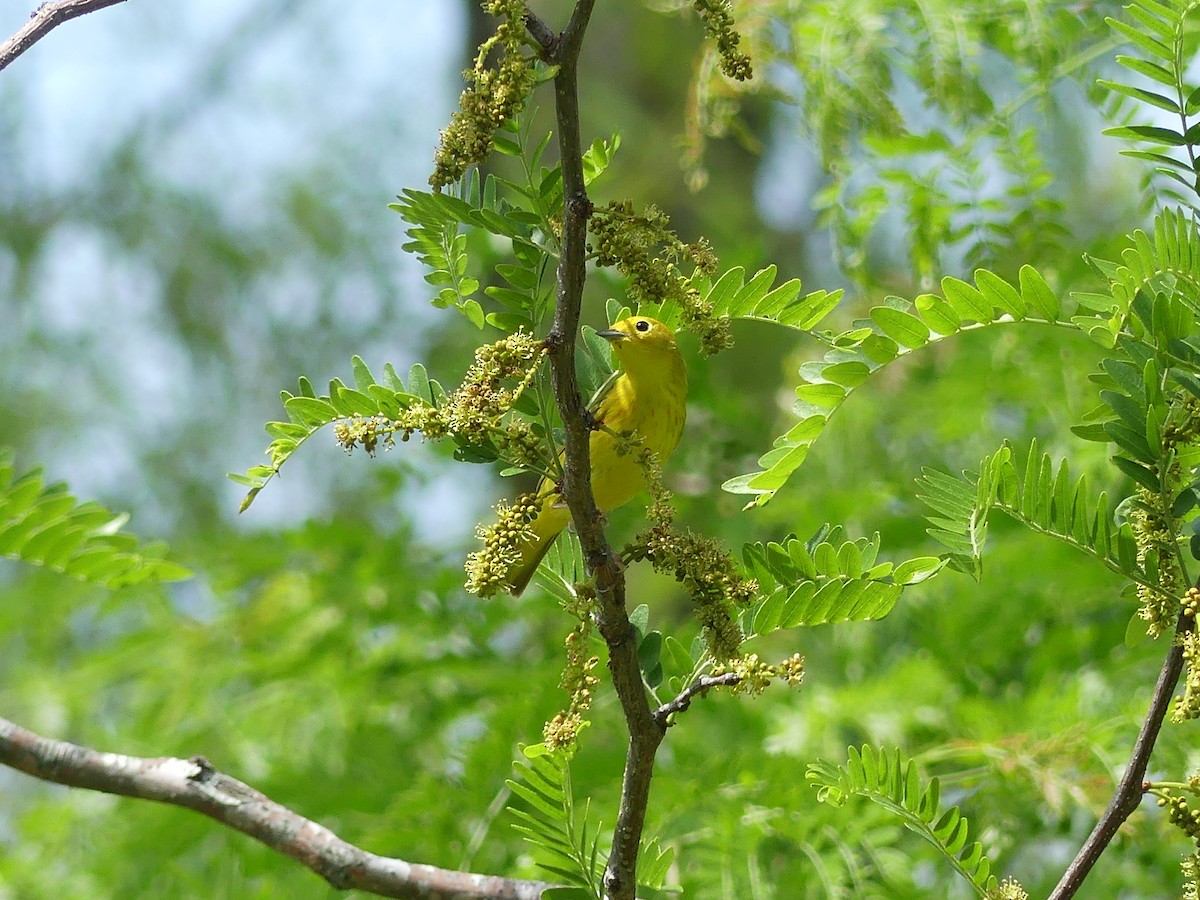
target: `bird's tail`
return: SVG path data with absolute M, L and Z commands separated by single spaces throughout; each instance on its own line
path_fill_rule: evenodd
M 520 559 L 509 568 L 506 578 L 513 596 L 520 596 L 529 584 L 539 564 L 560 532 L 564 529 L 570 520 L 570 514 L 558 493 L 548 492 L 543 500 L 541 510 L 530 527 L 536 537 L 522 546 Z

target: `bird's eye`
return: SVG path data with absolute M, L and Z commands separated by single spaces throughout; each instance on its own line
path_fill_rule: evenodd
M 648 331 L 650 327 L 650 323 L 645 320 L 638 320 L 635 325 L 636 330 L 643 333 Z

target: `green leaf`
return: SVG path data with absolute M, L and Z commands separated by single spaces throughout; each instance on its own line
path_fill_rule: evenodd
M 149 581 L 172 581 L 190 577 L 190 572 L 177 564 L 162 559 L 162 550 L 142 546 L 133 535 L 121 529 L 128 517 L 117 514 L 94 502 L 78 503 L 61 484 L 45 485 L 41 471 L 35 469 L 14 478 L 12 453 L 0 450 L 0 553 L 0 555 L 25 563 L 65 574 L 79 580 L 111 588 Z
M 1136 458 L 1149 465 L 1156 465 L 1158 456 L 1150 448 L 1145 435 L 1119 422 L 1111 421 L 1103 424 L 1105 431 L 1116 444 Z
M 942 335 L 951 335 L 960 330 L 962 323 L 961 318 L 951 305 L 942 298 L 932 294 L 921 294 L 914 300 L 914 304 L 919 313 L 922 320 L 934 331 Z
M 1173 62 L 1174 54 L 1172 50 L 1162 43 L 1155 40 L 1138 29 L 1122 21 L 1112 18 L 1106 18 L 1106 22 L 1115 30 L 1132 43 L 1151 56 L 1169 62 Z
M 1108 128 L 1102 131 L 1103 135 L 1135 140 L 1141 140 L 1164 146 L 1183 146 L 1187 144 L 1187 140 L 1182 134 L 1167 128 L 1156 126 L 1131 125 Z
M 1143 75 L 1159 83 L 1172 88 L 1176 87 L 1176 79 L 1172 72 L 1160 65 L 1137 57 L 1132 57 L 1125 55 L 1117 55 L 1115 58 L 1118 63 L 1133 71 Z
M 998 307 L 1015 319 L 1023 319 L 1026 314 L 1026 304 L 1019 292 L 998 276 L 989 271 L 979 268 L 975 273 L 976 283 L 985 302 L 990 304 L 993 308 Z
M 1157 474 L 1146 467 L 1119 455 L 1113 457 L 1114 464 L 1124 473 L 1141 486 L 1152 492 L 1157 493 L 1162 489 Z
M 977 576 L 981 568 L 980 558 L 987 534 L 989 511 L 998 509 L 1035 530 L 1069 543 L 1114 571 L 1137 580 L 1145 575 L 1120 544 L 1120 533 L 1114 536 L 1106 495 L 1102 493 L 1094 502 L 1089 498 L 1084 477 L 1071 482 L 1065 461 L 1056 469 L 1049 455 L 1040 453 L 1036 441 L 1032 443 L 1020 477 L 1008 443 L 980 463 L 979 473 L 989 473 L 985 484 L 982 475 L 967 474 L 960 479 L 927 469 L 918 483 L 921 487 L 919 498 L 937 514 L 927 520 L 936 527 L 929 532 L 952 550 L 949 565 Z M 1127 460 L 1117 465 L 1137 465 Z
M 365 393 L 369 391 L 370 386 L 374 385 L 375 381 L 369 369 L 360 356 L 354 355 L 351 360 L 351 365 L 356 388 L 361 392 Z
M 758 272 L 743 286 L 745 270 L 737 266 L 722 274 L 704 294 L 704 300 L 714 303 L 714 312 L 718 315 L 728 315 L 732 318 L 768 321 L 803 331 L 811 330 L 836 307 L 842 295 L 841 290 L 832 292 L 818 291 L 801 297 L 802 284 L 797 278 L 768 291 L 777 274 L 776 267 L 771 266 Z
M 338 413 L 331 403 L 327 400 L 305 397 L 293 397 L 284 404 L 286 410 L 293 421 L 308 426 L 320 426 L 333 421 L 339 417 Z
M 748 566 L 765 584 L 778 586 L 767 591 L 745 617 L 750 631 L 759 636 L 781 629 L 848 621 L 863 621 L 881 618 L 893 609 L 905 586 L 926 580 L 942 568 L 942 561 L 935 558 L 921 558 L 901 563 L 894 568 L 890 563 L 874 564 L 879 549 L 880 535 L 854 541 L 840 540 L 841 529 L 825 526 L 807 543 L 790 536 L 784 543 L 746 544 L 742 550 Z
M 721 486 L 726 492 L 752 495 L 751 505 L 763 505 L 769 501 L 807 457 L 810 446 L 820 437 L 833 415 L 850 394 L 886 364 L 927 343 L 958 333 L 964 320 L 989 326 L 998 322 L 993 309 L 1003 309 L 1015 319 L 1023 318 L 1030 307 L 1053 321 L 1060 311 L 1057 299 L 1037 272 L 1027 267 L 1021 272 L 1021 292 L 982 269 L 976 275 L 987 291 L 987 296 L 967 283 L 949 277 L 942 282 L 946 300 L 929 295 L 918 297 L 917 316 L 900 298 L 889 298 L 888 305 L 872 309 L 870 323 L 856 322 L 852 329 L 835 336 L 822 336 L 835 348 L 826 353 L 823 362 L 805 364 L 801 369 L 802 382 L 796 389 L 798 400 L 795 410 L 802 420 L 774 441 L 773 448 L 758 458 L 759 470 L 729 479 Z
M 569 765 L 564 751 L 552 751 L 543 744 L 521 749 L 527 761 L 514 764 L 515 778 L 506 782 L 514 796 L 528 804 L 528 809 L 509 804 L 508 811 L 516 821 L 513 825 L 535 849 L 535 859 L 541 869 L 559 881 L 590 890 L 593 896 L 599 896 L 600 878 L 603 866 L 598 859 L 596 837 L 588 838 L 587 811 L 575 807 L 569 784 Z
M 1105 443 L 1112 441 L 1102 423 L 1092 423 L 1094 424 L 1077 425 L 1071 426 L 1072 433 L 1084 440 Z
M 863 748 L 848 747 L 846 764 L 839 767 L 823 760 L 808 766 L 806 778 L 816 788 L 819 800 L 840 805 L 850 796 L 865 797 L 898 818 L 903 825 L 921 837 L 939 851 L 947 862 L 972 888 L 980 898 L 987 898 L 996 885 L 996 879 L 990 875 L 991 866 L 978 841 L 968 847 L 969 829 L 967 821 L 955 807 L 939 814 L 939 789 L 935 778 L 924 788 L 915 764 L 896 750 L 890 753 Z
M 1105 88 L 1164 110 L 1177 115 L 1181 112 L 1178 102 L 1162 95 L 1139 88 L 1111 81 L 1100 79 L 1097 83 Z
M 928 342 L 930 335 L 929 329 L 921 320 L 907 312 L 889 307 L 875 307 L 870 313 L 872 319 L 882 332 L 904 347 L 919 348 Z
M 1028 306 L 1032 307 L 1049 321 L 1053 322 L 1057 321 L 1061 310 L 1061 306 L 1056 296 L 1039 273 L 1030 266 L 1026 265 L 1020 269 L 1019 280 L 1022 298 Z
M 965 282 L 951 277 L 945 277 L 941 283 L 943 293 L 950 304 L 958 314 L 962 320 L 983 323 L 991 322 L 993 318 L 991 308 L 980 292 Z
M 482 329 L 486 323 L 484 311 L 478 301 L 471 299 L 467 299 L 460 304 L 458 308 L 463 315 L 478 329 Z
M 906 586 L 918 584 L 932 577 L 946 565 L 947 560 L 939 557 L 919 557 L 897 565 L 892 576 L 894 582 Z

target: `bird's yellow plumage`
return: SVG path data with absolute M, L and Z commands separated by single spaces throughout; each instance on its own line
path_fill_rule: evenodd
M 614 324 L 610 330 L 598 332 L 612 343 L 621 369 L 592 402 L 591 412 L 605 429 L 592 432 L 590 439 L 591 480 L 596 505 L 604 512 L 623 505 L 644 488 L 644 477 L 634 453 L 618 453 L 619 438 L 613 435 L 634 435 L 664 463 L 678 444 L 684 425 L 687 384 L 686 369 L 670 328 L 646 316 L 633 316 Z M 521 558 L 509 569 L 506 579 L 514 595 L 521 595 L 554 539 L 570 521 L 570 514 L 554 484 L 544 480 L 539 486 L 540 512 L 530 527 L 536 537 L 521 547 Z

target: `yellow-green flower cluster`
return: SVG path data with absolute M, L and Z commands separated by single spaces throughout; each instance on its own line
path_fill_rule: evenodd
M 500 457 L 516 465 L 537 468 L 544 464 L 545 456 L 545 444 L 529 422 L 522 419 L 514 419 L 503 424 L 498 431 L 492 433 L 491 440 Z
M 1183 693 L 1175 698 L 1172 720 L 1177 723 L 1200 717 L 1200 634 L 1197 630 L 1200 624 L 1197 620 L 1197 615 L 1200 611 L 1200 592 L 1193 588 L 1185 595 L 1182 610 L 1185 628 L 1181 628 L 1180 638 L 1186 670 Z
M 687 261 L 700 273 L 710 276 L 717 271 L 718 261 L 709 243 L 703 238 L 692 244 L 684 243 L 669 226 L 669 217 L 655 206 L 649 204 L 641 214 L 636 212 L 630 200 L 612 202 L 594 211 L 589 227 L 593 242 L 590 246 L 598 265 L 615 267 L 629 279 L 628 295 L 636 303 L 676 303 L 681 307 L 681 326 L 699 336 L 703 354 L 710 355 L 732 345 L 729 316 L 715 316 L 712 304 L 704 300 L 679 269 Z
M 465 566 L 467 575 L 466 590 L 486 599 L 508 589 L 506 578 L 509 569 L 520 557 L 520 545 L 535 538 L 530 526 L 540 511 L 541 503 L 536 494 L 531 492 L 519 495 L 510 505 L 502 501 L 496 507 L 497 520 L 489 527 L 477 526 L 477 536 L 485 543 L 481 550 L 468 554 Z
M 518 331 L 503 340 L 477 348 L 474 361 L 457 390 L 449 397 L 444 410 L 447 431 L 474 443 L 483 443 L 496 431 L 505 431 L 500 426 L 500 420 L 512 407 L 536 375 L 537 368 L 546 352 L 545 344 L 527 332 Z M 531 435 L 519 428 L 507 434 L 506 440 L 515 446 L 529 448 Z M 515 381 L 512 387 L 504 386 Z
M 1200 442 L 1200 400 L 1192 395 L 1181 391 L 1174 400 L 1168 418 L 1162 429 L 1162 443 L 1165 451 Z
M 384 441 L 385 449 L 390 449 L 393 443 L 393 435 L 397 429 L 390 420 L 382 416 L 375 416 L 370 418 L 358 417 L 334 423 L 333 430 L 336 442 L 349 453 L 359 446 L 370 455 L 374 454 L 380 440 Z
M 436 441 L 445 437 L 450 431 L 445 409 L 422 403 L 420 403 L 403 410 L 397 418 L 397 422 L 403 426 L 402 440 L 407 440 L 414 431 L 420 433 L 427 439 Z
M 1140 605 L 1138 615 L 1147 622 L 1147 633 L 1156 638 L 1173 628 L 1179 611 L 1178 603 L 1175 598 L 1183 593 L 1183 582 L 1178 568 L 1175 547 L 1175 538 L 1168 519 L 1164 514 L 1151 511 L 1161 508 L 1160 498 L 1145 488 L 1139 488 L 1136 497 L 1140 502 L 1132 507 L 1128 518 L 1137 547 L 1137 562 L 1145 568 L 1147 559 L 1153 555 L 1159 580 L 1156 588 L 1138 584 L 1137 595 Z
M 1162 789 L 1158 799 L 1158 805 L 1167 809 L 1168 821 L 1186 834 L 1200 846 L 1200 810 L 1193 809 L 1186 798 L 1173 793 L 1168 789 Z
M 579 624 L 567 636 L 565 642 L 567 660 L 559 685 L 571 695 L 568 708 L 546 723 L 543 732 L 544 741 L 554 750 L 575 745 L 579 730 L 586 724 L 583 715 L 590 709 L 593 698 L 593 689 L 599 681 L 592 673 L 599 663 L 599 658 L 588 653 L 588 640 L 593 628 L 590 604 L 580 604 L 582 612 Z
M 1184 857 L 1181 862 L 1181 870 L 1185 881 L 1182 896 L 1183 900 L 1200 900 L 1200 854 L 1193 852 Z
M 988 896 L 989 900 L 1029 900 L 1029 894 L 1015 878 L 1008 876 L 995 888 L 989 891 Z
M 434 441 L 453 434 L 463 445 L 486 446 L 499 457 L 515 464 L 537 468 L 546 462 L 542 440 L 527 421 L 516 419 L 505 422 L 504 418 L 531 383 L 546 352 L 545 343 L 524 332 L 517 332 L 497 342 L 478 348 L 472 365 L 459 388 L 440 405 L 417 401 L 403 409 L 392 420 L 382 416 L 352 418 L 334 424 L 335 441 L 348 451 L 361 447 L 372 454 L 382 439 L 389 447 L 396 433 L 406 442 L 415 431 Z
M 743 636 L 735 616 L 736 607 L 748 605 L 758 590 L 757 582 L 742 577 L 729 553 L 714 539 L 676 529 L 673 524 L 674 511 L 670 493 L 663 484 L 661 465 L 650 451 L 644 449 L 637 458 L 652 500 L 646 514 L 653 527 L 635 537 L 634 543 L 657 571 L 672 575 L 691 595 L 710 655 L 721 662 L 738 657 Z
M 763 663 L 757 654 L 752 653 L 723 663 L 719 663 L 713 667 L 712 675 L 720 675 L 731 673 L 736 674 L 740 679 L 730 688 L 734 694 L 760 695 L 774 680 L 783 681 L 792 686 L 797 686 L 802 682 L 804 671 L 804 659 L 797 653 L 775 665 Z
M 693 7 L 702 19 L 707 36 L 716 42 L 722 71 L 728 77 L 741 81 L 749 80 L 753 75 L 751 61 L 745 53 L 739 50 L 740 36 L 735 29 L 735 25 L 728 0 L 694 0 Z
M 520 113 L 536 82 L 532 59 L 522 50 L 528 38 L 524 22 L 524 0 L 484 0 L 482 6 L 486 12 L 501 19 L 494 34 L 480 45 L 472 68 L 463 73 L 467 86 L 460 96 L 459 105 L 441 136 L 435 156 L 435 170 L 428 180 L 435 190 L 459 180 L 469 166 L 484 161 L 492 151 L 495 131 Z M 498 47 L 500 56 L 494 69 L 488 66 L 488 56 Z

